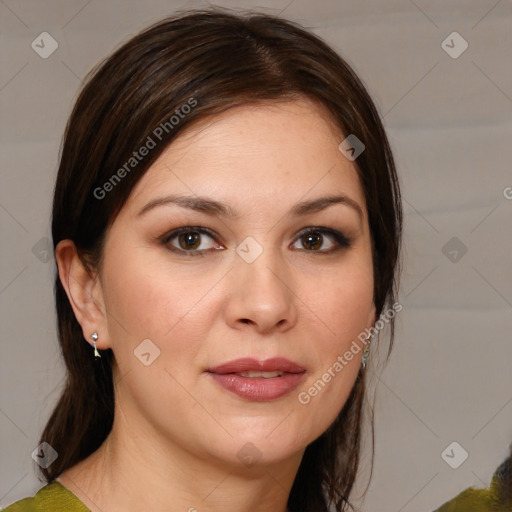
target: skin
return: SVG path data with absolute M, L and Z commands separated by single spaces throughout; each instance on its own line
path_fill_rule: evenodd
M 282 103 L 238 107 L 192 126 L 174 141 L 139 181 L 107 233 L 100 268 L 87 273 L 70 239 L 60 242 L 56 252 L 60 276 L 87 341 L 98 331 L 98 349 L 112 348 L 115 356 L 114 370 L 116 405 L 113 432 L 96 452 L 57 478 L 93 511 L 128 512 L 144 509 L 159 511 L 285 512 L 288 496 L 306 446 L 322 434 L 335 419 L 349 395 L 360 367 L 361 352 L 306 405 L 299 403 L 298 394 L 312 386 L 364 330 L 375 324 L 371 240 L 363 191 L 354 166 L 337 148 L 345 136 L 333 125 L 323 108 L 305 99 Z M 270 402 L 250 401 L 224 390 L 204 372 L 210 367 L 242 357 L 266 358 L 284 356 L 307 369 L 303 383 L 290 394 Z M 171 194 L 207 197 L 225 203 L 239 215 L 233 219 L 195 211 L 173 204 L 160 205 L 138 214 L 148 203 Z M 190 256 L 177 236 L 165 245 L 161 238 L 175 228 L 200 225 L 212 229 L 217 236 L 200 235 L 197 247 L 203 255 Z M 362 213 L 341 202 L 302 217 L 288 213 L 297 203 L 335 194 L 347 196 L 358 204 Z M 352 240 L 350 246 L 328 253 L 337 243 L 330 234 L 321 234 L 308 244 L 307 238 L 298 236 L 303 228 L 320 226 L 339 230 Z M 264 251 L 254 262 L 248 263 L 234 250 L 248 236 L 253 237 Z M 147 338 L 160 349 L 160 356 L 146 367 L 133 352 Z M 245 466 L 236 455 L 250 441 L 261 457 L 254 466 Z M 170 250 L 170 246 L 183 251 L 180 255 Z

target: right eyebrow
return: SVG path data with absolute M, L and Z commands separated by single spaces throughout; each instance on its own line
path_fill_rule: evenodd
M 159 206 L 163 206 L 171 204 L 175 204 L 181 207 L 204 213 L 212 216 L 214 215 L 232 218 L 237 218 L 239 215 L 234 212 L 230 206 L 206 197 L 192 196 L 169 195 L 164 197 L 158 198 L 153 200 L 148 203 L 139 211 L 138 216 L 144 215 L 150 210 Z

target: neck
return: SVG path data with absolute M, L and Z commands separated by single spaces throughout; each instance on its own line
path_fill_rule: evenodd
M 245 467 L 241 465 L 231 466 L 220 461 L 192 454 L 159 439 L 155 432 L 138 432 L 134 435 L 133 424 L 116 415 L 112 431 L 99 449 L 83 461 L 69 469 L 59 476 L 58 481 L 72 492 L 93 512 L 135 512 L 140 510 L 142 503 L 147 510 L 201 512 L 287 512 L 288 497 L 302 457 L 301 453 L 288 460 L 272 465 Z

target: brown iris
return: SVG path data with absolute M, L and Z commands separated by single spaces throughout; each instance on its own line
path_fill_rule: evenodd
M 322 235 L 315 232 L 313 232 L 305 235 L 301 237 L 304 246 L 309 249 L 318 249 L 322 246 L 322 242 L 323 240 Z
M 195 249 L 200 245 L 200 234 L 196 232 L 190 231 L 188 232 L 178 235 L 178 239 L 180 247 L 186 250 Z

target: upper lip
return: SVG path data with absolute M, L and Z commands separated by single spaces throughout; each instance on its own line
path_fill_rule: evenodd
M 263 360 L 259 360 L 252 358 L 242 358 L 230 361 L 208 369 L 210 373 L 222 374 L 237 373 L 251 371 L 260 371 L 264 372 L 279 371 L 285 373 L 302 373 L 306 370 L 298 364 L 285 358 L 279 357 Z

